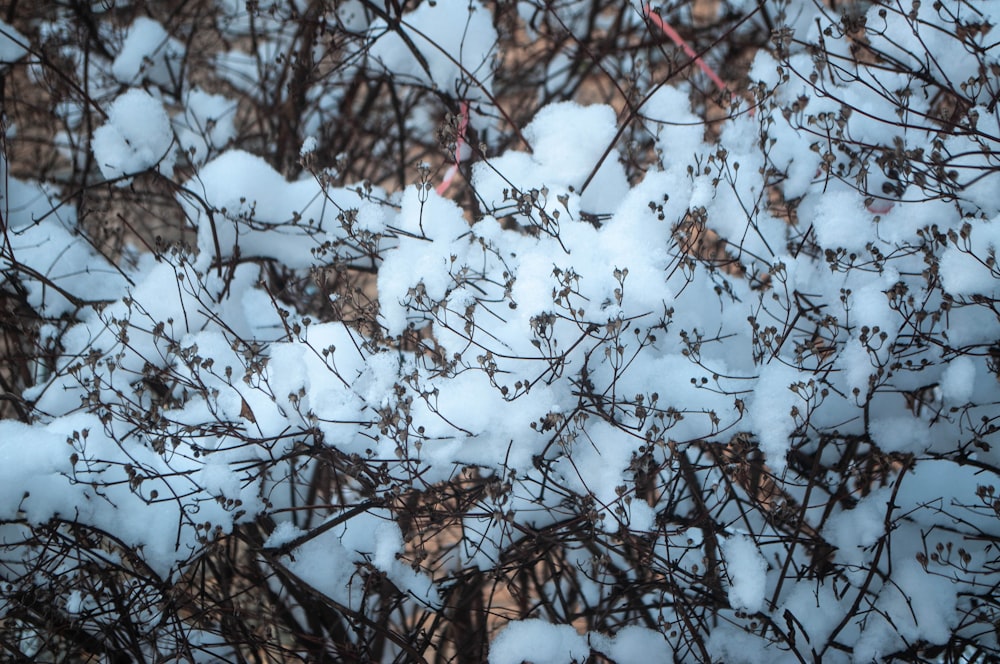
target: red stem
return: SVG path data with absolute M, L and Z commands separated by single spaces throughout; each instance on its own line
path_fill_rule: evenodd
M 457 173 L 461 162 L 461 150 L 465 143 L 465 135 L 469 120 L 469 106 L 468 102 L 463 100 L 460 105 L 459 125 L 456 138 L 456 146 L 454 156 L 455 163 L 447 170 L 444 178 L 435 190 L 439 195 L 443 195 L 450 185 Z

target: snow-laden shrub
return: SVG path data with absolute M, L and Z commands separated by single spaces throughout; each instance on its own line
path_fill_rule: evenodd
M 613 2 L 202 2 L 174 9 L 80 6 L 34 15 L 23 3 L 0 26 L 5 122 L 0 184 L 4 235 L 0 447 L 0 643 L 16 658 L 124 661 L 534 661 L 960 661 L 997 657 L 998 427 L 1000 332 L 998 301 L 1000 82 L 993 2 L 951 0 L 933 3 L 695 2 L 692 10 Z M 664 33 L 676 28 L 731 84 L 721 92 Z

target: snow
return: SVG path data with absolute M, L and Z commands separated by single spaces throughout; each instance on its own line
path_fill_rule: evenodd
M 811 221 L 820 247 L 836 249 L 842 248 L 855 253 L 863 251 L 869 239 L 868 231 L 872 224 L 871 214 L 866 211 L 859 195 L 852 191 L 830 193 L 819 199 L 813 209 L 802 210 Z
M 396 221 L 398 230 L 406 234 L 399 238 L 398 248 L 387 256 L 378 278 L 378 288 L 383 317 L 390 334 L 400 334 L 409 322 L 405 313 L 405 303 L 410 301 L 410 290 L 420 285 L 428 298 L 435 301 L 445 300 L 454 281 L 452 270 L 460 266 L 468 247 L 468 240 L 462 238 L 469 233 L 469 226 L 462 216 L 462 210 L 453 202 L 432 191 L 423 191 L 412 185 L 404 192 L 399 216 Z
M 281 521 L 274 529 L 265 541 L 263 545 L 265 549 L 277 549 L 303 535 L 307 533 L 298 528 L 290 521 Z
M 542 620 L 533 619 L 520 621 L 511 621 L 507 626 L 493 641 L 490 647 L 489 664 L 521 664 L 525 661 L 529 661 L 533 664 L 568 664 L 585 661 L 590 656 L 590 647 L 585 636 L 578 634 L 574 628 L 568 625 L 551 624 Z
M 737 664 L 769 664 L 775 661 L 775 655 L 768 647 L 767 641 L 737 626 L 724 623 L 713 629 L 706 645 L 709 652 L 715 661 Z
M 680 163 L 686 165 L 698 154 L 707 149 L 697 131 L 693 131 L 692 127 L 700 127 L 701 119 L 690 110 L 689 94 L 681 87 L 664 86 L 655 92 L 643 108 L 644 115 L 657 123 L 657 142 L 665 160 L 670 164 Z
M 124 206 L 145 205 L 148 181 L 172 192 L 170 220 L 191 225 L 196 241 L 154 255 L 125 247 L 115 254 L 87 233 L 118 209 L 77 208 L 77 191 L 57 186 L 65 174 L 18 180 L 0 157 L 0 200 L 6 232 L 0 256 L 14 312 L 38 321 L 38 355 L 24 365 L 26 388 L 4 398 L 31 410 L 25 421 L 0 420 L 0 515 L 8 582 L 42 553 L 14 544 L 54 518 L 105 531 L 166 583 L 187 574 L 214 541 L 250 524 L 267 529 L 262 560 L 353 611 L 376 612 L 396 588 L 400 610 L 438 611 L 463 574 L 504 577 L 514 551 L 556 546 L 564 564 L 539 592 L 577 602 L 564 613 L 527 601 L 499 631 L 490 649 L 491 664 L 581 662 L 597 653 L 619 663 L 700 659 L 688 646 L 697 638 L 718 661 L 773 662 L 804 654 L 836 662 L 887 657 L 911 643 L 988 638 L 975 617 L 993 579 L 998 448 L 996 359 L 999 226 L 995 158 L 1000 122 L 985 91 L 965 85 L 978 128 L 922 126 L 939 114 L 933 84 L 997 74 L 973 56 L 988 30 L 968 28 L 965 47 L 930 3 L 916 7 L 921 36 L 901 14 L 870 9 L 868 38 L 876 49 L 921 68 L 923 89 L 904 75 L 860 63 L 848 76 L 817 70 L 812 50 L 837 11 L 806 2 L 789 3 L 785 19 L 796 39 L 780 57 L 761 49 L 749 75 L 762 84 L 754 112 L 721 119 L 707 132 L 690 85 L 644 81 L 645 62 L 630 58 L 643 104 L 627 129 L 613 106 L 560 101 L 537 108 L 518 135 L 490 100 L 499 32 L 517 13 L 527 35 L 555 29 L 540 4 L 520 2 L 507 18 L 479 1 L 418 3 L 390 25 L 369 2 L 340 2 L 321 18 L 343 41 L 316 43 L 311 56 L 324 67 L 345 52 L 353 59 L 302 94 L 308 103 L 280 155 L 274 137 L 237 130 L 255 106 L 292 108 L 280 67 L 300 39 L 280 12 L 304 11 L 306 2 L 257 10 L 226 0 L 217 27 L 236 51 L 203 54 L 212 69 L 203 89 L 192 84 L 175 28 L 139 17 L 114 49 L 121 27 L 101 23 L 113 56 L 84 62 L 68 44 L 62 55 L 85 73 L 92 107 L 61 99 L 59 148 L 67 166 L 96 165 Z M 440 196 L 427 181 L 385 190 L 365 182 L 337 187 L 324 150 L 350 81 L 390 75 L 405 111 L 404 131 L 432 135 L 444 109 L 471 102 L 470 133 L 486 147 L 462 155 L 472 178 Z M 425 524 L 403 519 L 399 501 L 464 476 L 488 486 L 452 522 L 464 535 L 453 551 L 414 563 L 413 534 Z M 958 177 L 865 202 L 895 180 L 888 156 L 932 146 Z M 302 487 L 325 476 L 328 457 L 351 469 L 331 504 L 304 505 Z M 548 63 L 541 99 L 575 77 L 576 55 L 570 48 Z M 590 2 L 559 4 L 560 30 L 584 34 Z M 57 593 L 52 603 L 85 622 L 96 600 L 77 591 Z M 0 22 L 0 62 L 17 63 L 28 39 Z M 358 267 L 370 273 L 376 291 L 335 292 L 333 280 Z M 695 628 L 683 622 L 674 598 L 697 592 L 707 603 Z M 352 298 L 375 297 L 373 318 L 359 325 L 348 319 Z M 864 146 L 853 154 L 821 140 L 826 130 Z M 688 231 L 712 245 L 715 261 L 690 250 Z M 648 28 L 636 6 L 621 17 L 629 31 Z M 872 91 L 911 92 L 905 109 Z M 634 605 L 611 605 L 632 582 L 639 596 Z M 913 58 L 927 43 L 941 51 L 932 63 Z M 705 577 L 722 585 L 718 602 L 701 590 Z M 851 55 L 841 40 L 828 40 L 842 63 Z M 835 633 L 847 651 L 822 650 Z M 46 70 L 21 64 L 37 84 Z M 190 636 L 220 649 L 209 632 Z
M 533 160 L 544 170 L 560 173 L 566 182 L 582 183 L 596 165 L 606 146 L 611 143 L 617 132 L 616 120 L 613 108 L 603 105 L 581 106 L 572 102 L 563 102 L 546 106 L 537 113 L 532 121 L 524 130 L 524 135 L 532 149 Z
M 93 246 L 77 232 L 77 216 L 74 208 L 68 207 L 53 211 L 58 192 L 43 185 L 23 181 L 6 174 L 6 161 L 0 158 L 0 173 L 5 174 L 6 195 L 0 197 L 3 202 L 7 225 L 12 232 L 9 237 L 11 243 L 10 250 L 19 263 L 30 267 L 46 277 L 55 288 L 39 280 L 27 280 L 24 285 L 28 303 L 35 309 L 51 316 L 58 316 L 74 311 L 76 307 L 74 300 L 93 302 L 114 300 L 122 295 L 128 282 L 127 276 L 94 250 Z
M 776 359 L 761 370 L 749 405 L 749 409 L 753 430 L 759 438 L 761 449 L 764 453 L 770 466 L 779 474 L 786 466 L 786 455 L 791 445 L 790 437 L 797 428 L 795 420 L 791 415 L 792 409 L 800 407 L 804 403 L 796 391 L 804 379 L 797 370 Z
M 202 164 L 209 157 L 225 148 L 236 136 L 234 121 L 236 106 L 234 102 L 221 95 L 210 94 L 200 89 L 196 88 L 187 93 L 183 114 L 178 114 L 174 119 L 178 141 L 182 149 L 194 163 Z
M 763 609 L 765 596 L 767 564 L 761 553 L 751 538 L 745 535 L 734 535 L 720 540 L 720 544 L 726 564 L 726 573 L 729 581 L 727 593 L 731 607 L 752 613 L 757 613 Z
M 604 652 L 617 664 L 645 664 L 649 662 L 669 662 L 672 658 L 672 650 L 662 634 L 658 631 L 630 624 L 617 632 Z
M 845 601 L 851 599 L 837 596 L 832 584 L 824 584 L 811 581 L 792 583 L 789 591 L 785 594 L 786 600 L 784 606 L 780 610 L 782 616 L 786 610 L 797 620 L 804 637 L 811 643 L 826 643 L 846 610 Z
M 853 395 L 856 389 L 858 396 L 864 398 L 868 393 L 870 386 L 870 379 L 876 371 L 866 346 L 856 339 L 846 341 L 837 361 L 842 374 L 839 378 L 845 388 L 845 392 Z
M 926 574 L 916 561 L 910 560 L 901 563 L 892 576 L 897 582 L 884 587 L 877 600 L 878 617 L 861 632 L 854 646 L 854 654 L 857 660 L 870 661 L 879 659 L 905 647 L 906 643 L 918 639 L 934 644 L 946 643 L 953 628 L 958 624 L 959 618 L 955 610 L 955 591 L 951 580 Z
M 859 501 L 852 509 L 835 512 L 829 519 L 823 531 L 824 539 L 837 548 L 836 555 L 839 561 L 852 567 L 854 576 L 860 581 L 863 567 L 869 560 L 871 548 L 878 540 L 886 535 L 886 519 L 891 493 L 890 489 L 880 489 L 873 492 Z
M 199 266 L 206 266 L 217 256 L 216 245 L 223 252 L 221 258 L 232 256 L 236 250 L 243 256 L 271 257 L 292 268 L 306 268 L 320 262 L 317 252 L 325 242 L 341 236 L 341 222 L 338 217 L 342 211 L 380 205 L 369 201 L 354 187 L 340 189 L 324 188 L 311 176 L 290 183 L 261 157 L 241 150 L 228 150 L 204 165 L 185 187 L 197 194 L 197 198 L 180 193 L 178 197 L 190 220 L 198 229 Z M 374 188 L 372 196 L 378 198 L 381 192 Z M 365 212 L 369 217 L 378 213 Z
M 92 143 L 94 154 L 102 174 L 109 180 L 116 180 L 116 186 L 126 187 L 132 180 L 132 176 L 155 167 L 158 172 L 167 176 L 172 174 L 174 161 L 173 144 L 174 138 L 169 119 L 162 103 L 148 93 L 138 89 L 132 89 L 115 99 L 108 111 L 108 122 L 95 130 Z
M 51 434 L 44 435 L 25 424 L 5 419 L 0 424 L 0 468 L 3 474 L 3 480 L 0 484 L 0 519 L 7 521 L 16 518 L 18 512 L 23 510 L 30 523 L 43 523 L 54 513 L 73 513 L 71 506 L 77 504 L 82 494 L 81 489 L 68 496 L 63 489 L 63 476 L 72 472 L 70 452 L 64 441 Z M 34 439 L 32 446 L 26 448 L 21 442 L 27 435 Z M 31 478 L 30 487 L 25 487 L 24 478 Z
M 974 254 L 956 247 L 948 247 L 941 256 L 939 267 L 943 285 L 945 291 L 956 296 L 972 296 L 978 294 L 992 296 L 997 292 L 997 279 L 993 271 L 983 265 L 981 259 Z
M 178 41 L 170 36 L 161 24 L 147 17 L 139 17 L 132 24 L 111 68 L 112 73 L 119 82 L 128 85 L 135 85 L 146 79 L 157 85 L 168 87 L 175 85 L 181 78 L 185 47 Z
M 406 34 L 409 44 L 380 18 L 371 23 L 368 33 L 373 42 L 368 51 L 368 56 L 373 67 L 389 72 L 400 81 L 424 84 L 461 99 L 479 99 L 492 90 L 492 63 L 497 36 L 490 13 L 476 0 L 457 2 L 424 3 L 401 17 L 399 30 Z
M 303 142 L 300 151 L 300 156 L 304 156 L 314 153 L 318 146 L 318 140 L 313 136 L 307 136 Z
M 590 429 L 586 436 L 577 440 L 570 455 L 561 460 L 554 468 L 557 474 L 563 478 L 566 485 L 582 495 L 594 495 L 598 506 L 607 506 L 616 504 L 617 490 L 630 462 L 635 445 L 621 432 L 608 425 L 598 424 Z M 603 518 L 602 527 L 610 532 L 617 532 L 620 523 L 612 510 L 602 509 L 600 514 Z
M 21 59 L 27 52 L 25 46 L 29 43 L 28 39 L 13 27 L 4 21 L 0 19 L 0 65 L 13 63 Z
M 338 20 L 345 30 L 357 33 L 364 32 L 368 26 L 364 4 L 361 0 L 346 0 L 337 4 L 336 15 Z
M 963 404 L 969 401 L 974 396 L 977 371 L 975 362 L 969 357 L 958 357 L 949 362 L 943 373 L 941 384 L 943 398 L 956 405 Z
M 869 331 L 869 345 L 873 348 L 884 348 L 887 342 L 895 341 L 899 326 L 897 315 L 890 307 L 890 300 L 886 293 L 892 285 L 890 277 L 877 280 L 873 279 L 859 288 L 853 289 L 849 302 L 850 308 L 850 317 L 853 323 L 861 328 L 867 327 Z M 881 336 L 884 332 L 886 336 L 886 342 L 881 341 Z
M 396 557 L 402 550 L 402 537 L 396 524 L 385 510 L 371 509 L 327 529 L 322 528 L 283 558 L 288 570 L 305 581 L 311 586 L 342 605 L 357 609 L 361 607 L 364 589 L 355 569 L 369 560 L 400 589 L 425 604 L 436 606 L 439 602 L 435 588 L 425 576 L 416 572 Z M 275 541 L 281 541 L 288 536 L 283 534 Z
M 886 452 L 913 452 L 918 453 L 924 451 L 931 442 L 931 431 L 926 422 L 912 416 L 904 414 L 896 416 L 876 416 L 870 424 L 869 428 L 872 440 L 881 449 Z
M 522 132 L 532 148 L 531 155 L 517 151 L 510 151 L 488 163 L 478 162 L 473 166 L 473 184 L 487 202 L 498 205 L 515 191 L 523 194 L 546 189 L 547 193 L 534 202 L 550 214 L 569 214 L 571 219 L 581 211 L 593 213 L 612 212 L 628 191 L 628 181 L 614 149 L 598 167 L 601 158 L 617 133 L 614 109 L 605 105 L 582 106 L 571 101 L 544 106 Z M 597 167 L 596 174 L 582 195 L 571 193 L 571 189 L 580 192 L 590 173 Z M 558 202 L 561 196 L 568 196 L 568 205 Z M 615 201 L 611 207 L 606 201 Z M 522 215 L 526 224 L 528 215 Z

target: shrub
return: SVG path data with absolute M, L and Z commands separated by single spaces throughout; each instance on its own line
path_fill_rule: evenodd
M 599 0 L 273 3 L 196 0 L 183 3 L 10 5 L 1 25 L 3 284 L 0 455 L 0 641 L 11 657 L 67 661 L 597 661 L 973 661 L 997 657 L 998 413 L 1000 361 L 996 259 L 1000 81 L 992 3 L 968 0 L 927 3 L 777 1 L 642 5 Z

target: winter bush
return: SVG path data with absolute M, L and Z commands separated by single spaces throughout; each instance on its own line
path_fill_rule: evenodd
M 0 20 L 2 341 L 0 345 L 0 646 L 13 660 L 133 662 L 354 661 L 625 662 L 986 661 L 998 657 L 1000 337 L 1000 143 L 1000 4 L 983 0 L 884 2 L 793 0 L 641 4 L 592 0 L 191 2 L 10 3 Z

